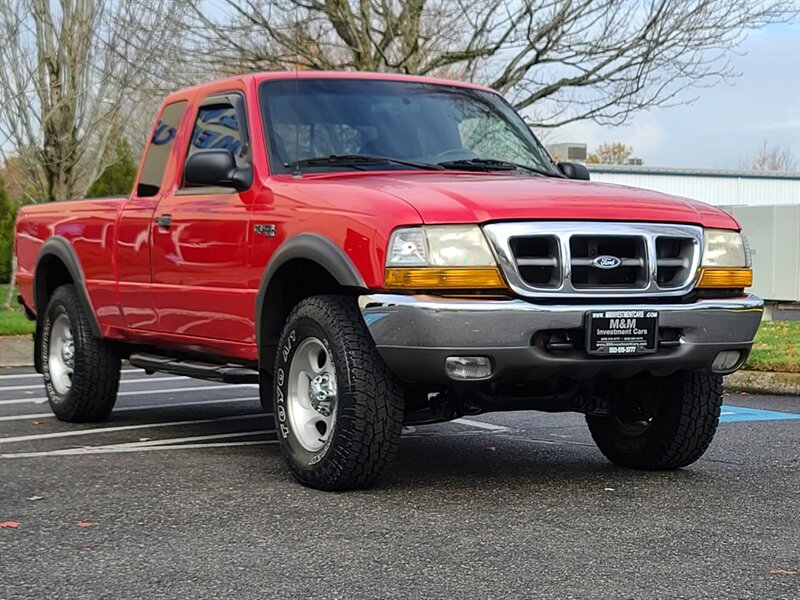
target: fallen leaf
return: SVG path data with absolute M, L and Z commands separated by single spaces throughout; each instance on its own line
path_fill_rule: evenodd
M 769 571 L 769 574 L 778 575 L 786 575 L 793 576 L 798 574 L 797 570 L 774 569 L 773 569 Z
M 93 522 L 83 521 L 81 521 L 77 523 L 77 527 L 84 528 L 88 528 L 93 527 L 97 525 L 97 523 Z
M 19 523 L 14 521 L 7 521 L 5 522 L 0 522 L 0 528 L 17 528 L 19 527 Z
M 31 423 L 34 425 L 39 426 L 44 424 L 44 422 L 39 420 L 35 420 Z
M 44 496 L 32 496 L 32 497 L 25 498 L 30 501 L 38 501 L 44 498 L 42 497 Z

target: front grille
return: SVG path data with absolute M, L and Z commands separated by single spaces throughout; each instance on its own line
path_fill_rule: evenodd
M 640 236 L 604 236 L 576 235 L 569 239 L 572 271 L 572 284 L 576 289 L 601 287 L 644 288 L 648 283 L 646 240 Z M 620 261 L 620 265 L 607 269 L 600 268 L 596 261 L 600 257 L 614 257 Z
M 686 238 L 661 236 L 656 239 L 656 246 L 657 284 L 663 288 L 670 288 L 679 287 L 685 283 L 691 271 L 695 250 L 693 238 Z
M 522 279 L 531 285 L 549 288 L 557 288 L 561 282 L 561 271 L 558 238 L 554 236 L 545 236 L 517 237 L 509 241 Z
M 677 295 L 685 293 L 692 287 L 698 266 L 702 244 L 702 229 L 695 226 L 634 223 L 574 222 L 527 222 L 523 223 L 497 223 L 484 226 L 484 230 L 494 247 L 511 289 L 522 295 L 544 297 L 638 295 Z

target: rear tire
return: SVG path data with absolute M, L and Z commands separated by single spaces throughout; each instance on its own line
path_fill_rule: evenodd
M 282 452 L 295 478 L 304 485 L 323 490 L 341 490 L 363 488 L 373 482 L 394 457 L 399 446 L 403 417 L 403 388 L 385 365 L 376 349 L 353 298 L 341 296 L 318 296 L 302 300 L 287 318 L 279 343 L 274 372 L 274 407 L 277 435 Z
M 651 378 L 653 388 L 650 392 L 655 410 L 649 421 L 636 418 L 587 416 L 586 420 L 593 438 L 599 449 L 612 463 L 623 467 L 646 470 L 667 470 L 680 468 L 689 465 L 701 457 L 710 445 L 718 425 L 722 401 L 722 377 L 695 373 L 686 371 L 666 378 Z M 622 398 L 622 404 L 636 403 L 637 398 Z M 647 394 L 648 390 L 640 388 L 641 395 Z
M 59 420 L 78 423 L 103 421 L 109 416 L 116 401 L 119 386 L 121 362 L 119 354 L 114 344 L 94 336 L 81 299 L 74 285 L 63 285 L 55 290 L 46 309 L 42 326 L 41 361 L 46 391 L 51 408 Z

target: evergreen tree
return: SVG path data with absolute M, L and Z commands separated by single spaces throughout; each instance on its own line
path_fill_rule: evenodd
M 14 225 L 17 211 L 17 207 L 16 203 L 12 201 L 8 195 L 3 175 L 0 171 L 0 283 L 5 283 L 9 281 L 11 273 L 11 263 L 13 251 Z
M 101 174 L 92 184 L 87 193 L 88 198 L 104 197 L 130 194 L 133 186 L 136 174 L 136 164 L 131 155 L 130 147 L 127 140 L 122 139 L 117 145 L 115 162 L 105 168 Z

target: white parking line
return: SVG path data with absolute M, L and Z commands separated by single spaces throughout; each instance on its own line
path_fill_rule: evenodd
M 103 447 L 140 447 L 179 444 L 189 442 L 197 442 L 222 439 L 228 439 L 240 437 L 245 437 L 275 433 L 274 429 L 269 430 L 256 430 L 209 435 L 162 439 L 141 441 L 121 444 L 108 445 Z
M 497 425 L 480 421 L 470 419 L 462 418 L 451 421 L 453 423 L 459 423 L 465 425 L 488 430 L 495 431 L 508 431 L 509 427 Z
M 597 446 L 592 443 L 579 442 L 567 440 L 547 440 L 532 438 L 509 436 L 501 436 L 499 437 L 521 442 L 534 444 L 553 445 L 557 445 L 580 446 L 593 448 Z
M 169 377 L 162 377 L 142 378 L 121 380 L 120 384 L 132 384 L 158 382 L 173 381 L 180 381 L 178 380 L 188 381 L 191 379 L 184 376 L 171 376 Z M 37 389 L 43 389 L 43 383 L 34 385 L 8 386 L 0 386 L 0 391 L 13 391 Z
M 243 446 L 275 444 L 278 440 L 259 440 L 236 442 L 209 442 L 213 440 L 220 440 L 271 434 L 276 432 L 273 428 L 268 430 L 254 430 L 196 436 L 138 441 L 91 447 L 67 448 L 57 450 L 10 453 L 0 453 L 0 459 L 72 456 L 180 449 L 200 449 Z M 65 437 L 160 427 L 248 419 L 266 416 L 265 414 L 250 414 L 210 419 L 133 425 L 129 426 L 99 428 L 95 429 L 24 436 L 0 439 L 0 443 L 18 442 Z M 510 430 L 510 428 L 470 419 L 457 419 L 452 422 L 468 426 L 497 432 Z M 133 410 L 138 407 L 125 407 Z M 229 399 L 236 402 L 241 399 Z
M 219 390 L 235 388 L 257 388 L 258 384 L 217 384 L 215 385 L 198 386 L 175 388 L 163 388 L 155 390 L 143 390 L 119 392 L 117 396 L 132 396 L 162 394 L 180 393 L 192 391 L 213 390 Z M 8 400 L 0 400 L 0 405 L 21 404 L 42 404 L 47 401 L 47 397 L 37 397 L 35 398 L 20 398 Z
M 188 407 L 215 404 L 225 404 L 257 401 L 260 397 L 246 397 L 244 398 L 225 398 L 221 399 L 192 402 L 168 403 L 146 405 L 115 408 L 113 413 L 143 410 L 150 409 L 156 409 L 178 407 Z M 56 416 L 51 413 L 33 413 L 29 414 L 5 416 L 0 416 L 0 422 L 36 419 L 53 418 Z
M 30 378 L 37 377 L 41 378 L 41 374 L 34 372 L 32 373 L 22 374 L 4 375 L 0 375 L 0 380 L 13 379 Z M 130 373 L 145 373 L 144 369 L 124 369 L 120 372 L 124 375 Z
M 80 430 L 74 430 L 59 432 L 0 438 L 0 444 L 16 443 L 20 442 L 68 437 L 93 435 L 103 433 L 111 433 L 119 431 L 178 426 L 229 421 L 251 419 L 268 417 L 264 412 L 241 415 L 236 415 L 217 418 L 140 424 L 124 426 L 108 427 Z
M 216 448 L 263 445 L 277 444 L 277 440 L 257 440 L 251 441 L 208 443 L 192 444 L 137 447 L 130 447 L 126 446 L 116 447 L 74 448 L 51 451 L 8 453 L 0 454 L 0 458 L 4 459 L 50 457 L 57 456 L 73 456 L 99 454 L 132 453 L 136 452 L 191 449 Z
M 0 381 L 5 380 L 13 379 L 34 378 L 36 377 L 41 378 L 41 374 L 34 372 L 32 373 L 23 374 L 5 375 L 0 375 Z
M 185 437 L 150 440 L 93 447 L 71 448 L 48 451 L 20 452 L 16 453 L 0 453 L 0 459 L 51 457 L 60 456 L 73 456 L 167 450 L 182 449 L 202 449 L 247 446 L 276 444 L 278 440 L 259 440 L 235 442 L 220 442 L 208 443 L 209 440 L 229 439 L 239 437 L 247 437 L 275 433 L 275 430 L 252 430 L 250 431 Z M 479 422 L 466 419 L 464 424 L 471 425 Z M 544 443 L 562 443 L 542 441 Z M 509 428 L 500 427 L 505 431 Z M 575 444 L 579 445 L 591 445 L 589 444 Z

